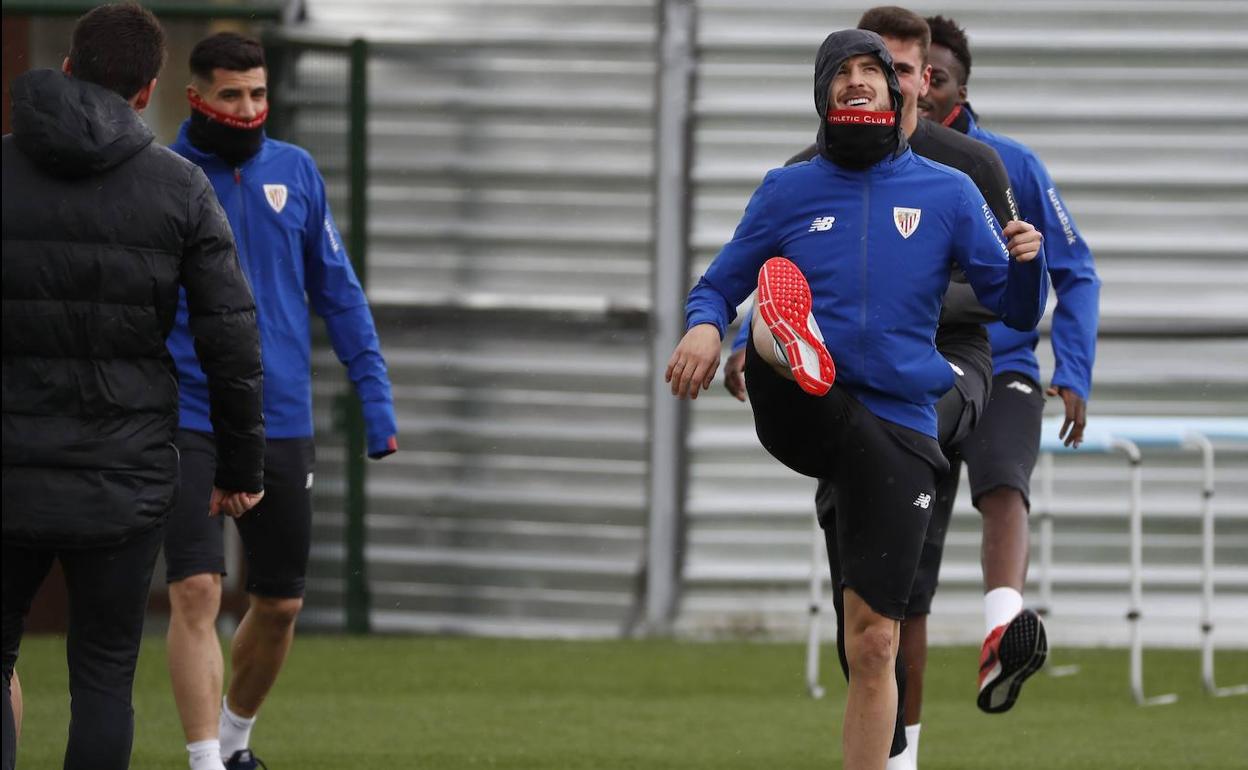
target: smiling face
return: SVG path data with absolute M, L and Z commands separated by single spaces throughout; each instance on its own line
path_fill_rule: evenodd
M 884 66 L 878 57 L 868 54 L 863 54 L 850 57 L 841 63 L 829 87 L 829 101 L 834 109 L 852 109 L 882 112 L 893 110 Z
M 236 71 L 219 68 L 213 69 L 213 77 L 210 83 L 201 82 L 197 79 L 188 87 L 188 91 L 197 94 L 210 107 L 219 112 L 244 121 L 253 120 L 267 110 L 267 76 L 263 66 L 243 71 Z
M 965 102 L 967 97 L 966 74 L 961 64 L 948 48 L 934 43 L 930 49 L 931 79 L 927 94 L 919 100 L 919 110 L 923 117 L 939 122 L 943 121 L 957 105 Z

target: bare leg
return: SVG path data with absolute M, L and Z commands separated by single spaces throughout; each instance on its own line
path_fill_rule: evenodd
M 981 496 L 977 502 L 983 520 L 982 565 L 986 592 L 997 588 L 1010 587 L 1022 594 L 1026 577 L 1029 557 L 1029 527 L 1027 509 L 1020 491 L 1010 487 L 999 487 Z
M 14 671 L 10 681 L 10 699 L 14 721 L 15 733 L 15 742 L 20 739 L 23 711 L 23 703 L 22 692 L 19 678 L 16 671 Z
M 924 676 L 927 660 L 927 614 L 908 617 L 901 625 L 901 654 L 905 664 L 906 685 L 904 699 L 904 720 L 906 725 L 920 724 L 921 718 Z
M 276 681 L 293 641 L 295 621 L 304 601 L 300 598 L 276 598 L 251 595 L 249 609 L 242 619 L 232 642 L 232 675 L 227 696 L 230 711 L 241 717 L 249 718 L 255 716 Z
M 217 574 L 198 574 L 170 584 L 171 617 L 168 632 L 168 662 L 175 700 L 188 743 L 217 738 L 223 675 L 223 657 L 215 625 L 221 602 L 221 576 Z
M 900 635 L 898 622 L 874 612 L 856 592 L 848 588 L 844 592 L 846 619 L 846 651 L 850 672 L 843 732 L 844 770 L 885 770 L 894 731 L 897 706 L 897 684 L 894 669 Z

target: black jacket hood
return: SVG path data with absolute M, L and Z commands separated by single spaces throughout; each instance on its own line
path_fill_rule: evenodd
M 79 178 L 102 173 L 126 161 L 153 141 L 153 134 L 129 103 L 118 94 L 100 86 L 68 76 L 57 70 L 42 69 L 26 72 L 12 83 L 12 120 L 14 140 L 21 151 L 48 174 L 64 178 Z
M 829 87 L 841 65 L 845 60 L 854 56 L 866 54 L 874 55 L 882 61 L 893 107 L 896 112 L 896 129 L 898 138 L 897 155 L 904 151 L 907 145 L 902 128 L 901 114 L 903 109 L 903 100 L 892 58 L 882 38 L 874 32 L 857 29 L 849 29 L 831 33 L 821 45 L 816 56 L 814 83 L 814 96 L 815 106 L 820 122 L 817 146 L 826 147 L 825 131 L 827 126 L 828 98 Z

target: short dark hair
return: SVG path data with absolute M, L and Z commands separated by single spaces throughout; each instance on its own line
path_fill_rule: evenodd
M 264 50 L 259 41 L 241 34 L 227 31 L 218 33 L 208 37 L 196 44 L 190 55 L 189 66 L 194 76 L 206 82 L 212 82 L 214 69 L 241 72 L 266 66 Z
M 931 41 L 931 34 L 927 22 L 916 13 L 900 6 L 878 6 L 869 9 L 861 16 L 857 28 L 874 32 L 882 37 L 889 37 L 905 41 L 918 41 L 923 61 L 926 61 Z
M 964 30 L 953 20 L 939 15 L 926 18 L 931 32 L 932 43 L 940 45 L 948 49 L 964 69 L 958 85 L 965 85 L 970 76 L 972 60 L 967 37 Z
M 133 2 L 100 5 L 79 18 L 72 32 L 69 56 L 71 76 L 101 86 L 130 99 L 159 75 L 166 58 L 165 35 L 159 22 L 152 13 Z

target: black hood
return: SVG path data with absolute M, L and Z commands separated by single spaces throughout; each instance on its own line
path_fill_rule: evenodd
M 153 134 L 129 103 L 118 94 L 103 87 L 68 76 L 58 70 L 43 69 L 26 72 L 12 83 L 12 121 L 14 140 L 21 151 L 48 173 L 62 178 L 78 178 L 101 173 L 126 161 L 153 141 Z
M 903 100 L 892 58 L 882 38 L 874 32 L 857 29 L 849 29 L 831 33 L 821 45 L 816 56 L 814 83 L 814 96 L 816 111 L 819 116 L 820 124 L 817 147 L 826 147 L 825 131 L 828 124 L 828 89 L 843 61 L 854 56 L 866 54 L 874 55 L 882 61 L 893 107 L 896 113 L 897 155 L 908 147 L 902 129 Z

